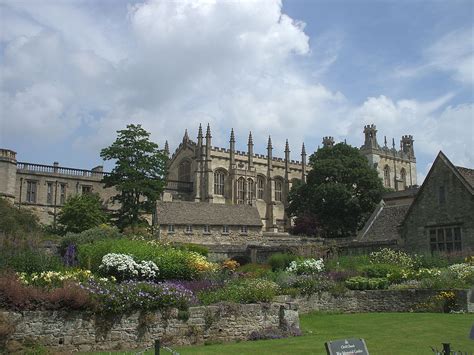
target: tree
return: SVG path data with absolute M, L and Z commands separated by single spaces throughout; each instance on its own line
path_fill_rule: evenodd
M 69 198 L 68 199 L 61 210 L 58 216 L 58 223 L 64 227 L 64 232 L 69 232 L 78 233 L 98 226 L 106 222 L 108 218 L 106 212 L 103 210 L 100 198 L 97 194 L 85 194 L 81 195 L 76 195 Z
M 321 237 L 347 237 L 355 234 L 358 229 L 362 227 L 375 208 L 385 190 L 377 172 L 369 166 L 367 159 L 360 154 L 359 150 L 344 143 L 339 143 L 332 147 L 322 147 L 310 157 L 309 164 L 312 168 L 307 177 L 307 183 L 296 187 L 290 191 L 288 214 L 310 226 L 307 218 L 312 218 L 314 222 L 313 226 L 318 226 Z
M 102 149 L 100 156 L 106 160 L 115 160 L 115 166 L 111 173 L 103 178 L 106 187 L 114 187 L 118 190 L 118 194 L 112 198 L 121 205 L 116 214 L 116 224 L 121 229 L 130 226 L 134 227 L 148 223 L 143 217 L 143 213 L 152 213 L 156 202 L 164 188 L 165 184 L 167 157 L 163 152 L 158 149 L 158 145 L 149 140 L 150 134 L 139 125 L 130 124 L 123 130 L 117 131 L 118 135 L 114 143 L 109 147 Z

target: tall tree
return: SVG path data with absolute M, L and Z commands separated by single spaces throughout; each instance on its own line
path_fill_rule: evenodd
M 105 176 L 103 180 L 106 187 L 115 187 L 119 193 L 114 197 L 114 201 L 119 202 L 121 207 L 116 214 L 117 226 L 122 229 L 128 226 L 135 226 L 147 224 L 142 213 L 152 213 L 156 202 L 164 188 L 165 183 L 167 156 L 159 149 L 157 144 L 149 140 L 150 134 L 139 125 L 130 124 L 123 130 L 117 131 L 118 135 L 114 143 L 109 147 L 102 149 L 100 156 L 106 160 L 115 160 L 115 166 L 110 175 Z
M 308 224 L 308 218 L 314 219 L 314 224 L 319 227 L 319 234 L 323 237 L 344 237 L 354 235 L 363 225 L 375 208 L 385 190 L 381 180 L 375 170 L 370 167 L 366 158 L 360 154 L 359 150 L 344 143 L 339 143 L 332 147 L 322 147 L 310 157 L 309 164 L 312 168 L 307 177 L 307 182 L 296 187 L 290 192 L 288 214 Z

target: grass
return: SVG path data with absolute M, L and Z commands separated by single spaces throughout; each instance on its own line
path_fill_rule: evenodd
M 468 339 L 471 328 L 474 324 L 474 316 L 470 314 L 407 313 L 374 313 L 352 314 L 331 314 L 313 313 L 300 316 L 301 327 L 304 333 L 301 337 L 273 340 L 254 341 L 225 344 L 181 347 L 172 348 L 183 355 L 192 354 L 237 354 L 241 355 L 268 354 L 326 354 L 324 343 L 330 340 L 349 338 L 364 338 L 371 354 L 397 355 L 410 354 L 433 354 L 429 346 L 442 349 L 442 342 L 450 342 L 453 350 L 467 352 L 474 352 L 474 340 Z

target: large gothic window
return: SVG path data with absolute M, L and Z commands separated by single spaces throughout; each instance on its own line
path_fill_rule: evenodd
M 403 167 L 400 172 L 400 174 L 402 182 L 403 189 L 406 189 L 407 185 L 406 175 L 406 171 Z
M 237 184 L 237 203 L 240 204 L 244 204 L 245 202 L 245 188 L 246 182 L 244 178 L 242 177 L 238 179 Z
M 255 195 L 255 186 L 253 180 L 249 178 L 247 181 L 247 204 L 252 205 Z
M 257 199 L 264 199 L 265 180 L 266 179 L 262 176 L 258 176 L 257 179 Z
M 275 179 L 275 200 L 278 201 L 282 201 L 282 192 L 283 182 L 279 179 Z
M 188 182 L 191 180 L 191 163 L 189 160 L 185 160 L 181 162 L 178 168 L 178 179 L 179 181 Z
M 219 195 L 224 195 L 225 179 L 225 172 L 221 170 L 217 170 L 214 174 L 214 194 Z
M 384 186 L 387 187 L 391 187 L 390 182 L 391 181 L 390 176 L 390 169 L 388 165 L 387 164 L 384 168 Z

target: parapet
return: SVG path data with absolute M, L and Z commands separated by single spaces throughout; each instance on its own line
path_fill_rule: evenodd
M 16 163 L 16 152 L 8 149 L 0 149 L 0 160 L 4 161 L 8 161 L 14 163 Z

